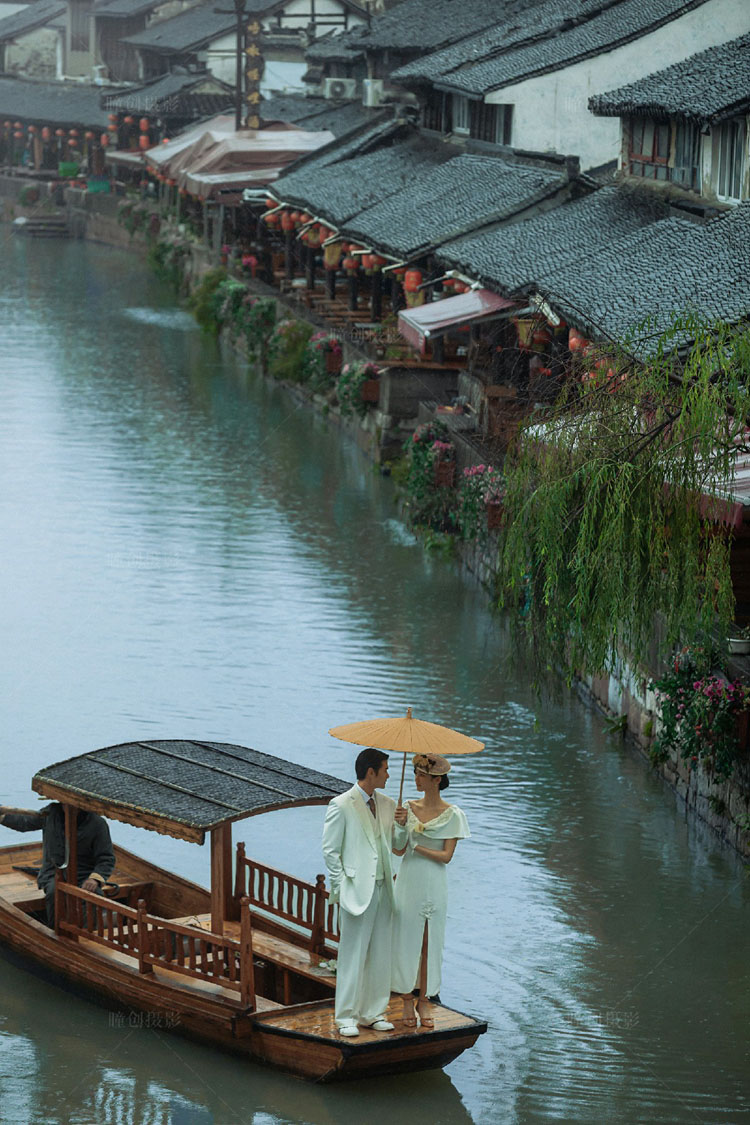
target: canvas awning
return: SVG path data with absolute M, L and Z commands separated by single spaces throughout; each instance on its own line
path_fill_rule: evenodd
M 403 310 L 399 313 L 398 324 L 399 332 L 411 346 L 423 353 L 427 340 L 443 334 L 455 326 L 483 321 L 507 315 L 508 311 L 516 306 L 516 302 L 485 289 L 473 289 L 461 294 L 429 303 L 416 308 Z
M 326 130 L 312 132 L 287 123 L 275 122 L 259 130 L 245 129 L 235 130 L 233 117 L 221 115 L 145 152 L 145 163 L 153 170 L 159 172 L 194 194 L 206 199 L 230 192 L 240 196 L 245 187 L 261 187 L 273 182 L 288 165 L 300 157 L 331 142 L 335 136 Z

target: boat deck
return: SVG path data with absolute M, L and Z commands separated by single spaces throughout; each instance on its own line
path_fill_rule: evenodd
M 256 1024 L 270 1031 L 333 1041 L 339 1044 L 343 1043 L 354 1049 L 376 1044 L 381 1047 L 385 1041 L 404 1040 L 434 1036 L 442 1037 L 445 1032 L 468 1032 L 483 1029 L 485 1025 L 473 1018 L 435 1003 L 431 1005 L 434 1028 L 406 1028 L 402 1021 L 402 1002 L 400 996 L 392 996 L 388 1009 L 388 1019 L 396 1025 L 393 1032 L 377 1032 L 361 1026 L 359 1036 L 351 1038 L 339 1036 L 334 1020 L 333 1001 L 322 1001 L 259 1013 L 255 1019 Z

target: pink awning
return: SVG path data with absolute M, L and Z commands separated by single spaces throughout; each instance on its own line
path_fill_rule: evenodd
M 426 340 L 444 333 L 454 326 L 466 324 L 496 317 L 514 307 L 517 303 L 485 289 L 473 289 L 459 295 L 431 302 L 416 308 L 402 310 L 399 314 L 398 327 L 400 333 L 412 347 L 424 353 Z

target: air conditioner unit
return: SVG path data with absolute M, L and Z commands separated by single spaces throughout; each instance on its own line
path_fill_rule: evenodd
M 384 80 L 380 79 L 364 79 L 362 84 L 363 88 L 363 105 L 368 108 L 373 108 L 378 106 L 384 101 Z
M 350 99 L 355 97 L 357 84 L 356 79 L 344 78 L 325 78 L 323 88 L 324 97 L 330 99 Z

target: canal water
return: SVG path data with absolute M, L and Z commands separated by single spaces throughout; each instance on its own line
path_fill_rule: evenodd
M 448 796 L 466 810 L 472 831 L 448 869 L 450 900 L 442 995 L 445 1003 L 487 1018 L 489 1033 L 445 1071 L 321 1089 L 191 1043 L 138 1017 L 96 1007 L 0 959 L 0 1121 L 14 1123 L 146 1123 L 175 1125 L 382 1122 L 434 1125 L 470 1122 L 747 1122 L 750 1118 L 748 1051 L 748 879 L 736 858 L 685 817 L 673 798 L 598 717 L 572 696 L 537 708 L 530 687 L 507 670 L 505 635 L 482 593 L 464 583 L 449 562 L 426 556 L 400 521 L 390 482 L 381 478 L 353 444 L 203 335 L 138 261 L 122 252 L 81 243 L 15 241 L 5 235 L 0 283 L 0 525 L 2 529 L 2 717 L 0 803 L 34 807 L 29 780 L 38 767 L 97 747 L 138 738 L 191 737 L 235 741 L 351 779 L 355 749 L 326 735 L 330 725 L 406 710 L 484 739 L 487 752 L 455 763 Z M 309 879 L 320 870 L 321 808 L 251 819 L 239 832 L 252 855 Z M 113 824 L 114 840 L 203 883 L 209 879 L 206 849 Z M 3 846 L 20 837 L 0 828 Z

